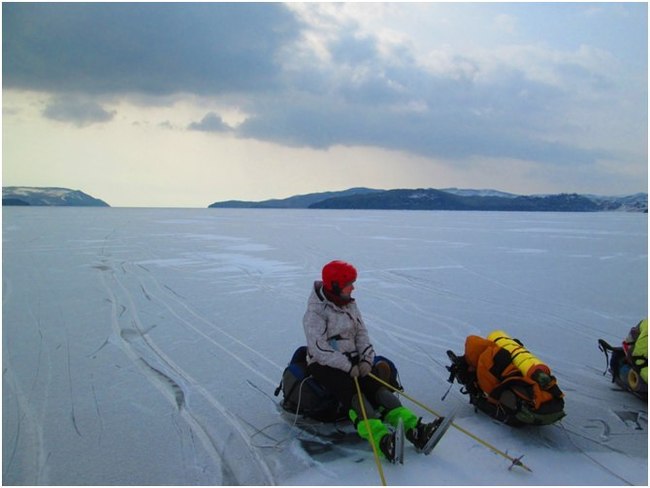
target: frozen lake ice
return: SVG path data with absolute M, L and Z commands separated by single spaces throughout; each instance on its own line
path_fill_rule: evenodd
M 429 458 L 407 451 L 406 465 L 384 467 L 390 485 L 522 485 L 647 484 L 647 403 L 612 389 L 597 339 L 619 344 L 631 327 L 648 314 L 647 215 L 627 213 L 539 213 L 83 208 L 3 208 L 3 218 L 3 484 L 56 485 L 316 484 L 379 484 L 372 453 L 367 445 L 334 448 L 320 457 L 305 450 L 298 433 L 279 417 L 272 394 L 294 349 L 305 342 L 301 322 L 310 288 L 326 261 L 343 258 L 359 269 L 355 295 L 377 352 L 395 360 L 407 392 L 442 412 L 460 404 L 459 424 L 513 454 L 522 455 L 534 473 L 508 469 L 508 463 L 452 428 Z M 467 334 L 486 335 L 494 329 L 506 330 L 549 364 L 566 396 L 567 416 L 560 424 L 536 429 L 511 429 L 475 412 L 455 384 L 444 403 L 441 398 L 448 387 L 445 350 L 461 352 Z

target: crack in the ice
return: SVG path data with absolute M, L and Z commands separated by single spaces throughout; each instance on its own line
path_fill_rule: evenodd
M 157 378 L 159 378 L 165 385 L 169 387 L 175 399 L 176 404 L 179 410 L 185 405 L 185 395 L 180 385 L 169 376 L 153 366 L 147 362 L 143 357 L 139 359 L 152 371 L 156 374 Z

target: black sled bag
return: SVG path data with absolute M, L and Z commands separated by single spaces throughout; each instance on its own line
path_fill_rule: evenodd
M 288 365 L 283 372 L 281 382 L 274 392 L 275 396 L 283 395 L 280 405 L 285 411 L 320 421 L 329 422 L 347 418 L 347 412 L 344 412 L 338 400 L 314 378 L 307 372 L 307 346 L 300 346 L 295 351 Z M 396 388 L 402 390 L 396 366 L 391 360 L 383 356 L 376 356 L 373 368 L 373 373 Z
M 321 421 L 334 421 L 345 416 L 341 410 L 338 400 L 309 374 L 307 370 L 307 346 L 300 346 L 296 350 L 282 375 L 282 379 L 274 394 L 278 396 L 282 391 L 283 397 L 280 405 L 285 411 Z

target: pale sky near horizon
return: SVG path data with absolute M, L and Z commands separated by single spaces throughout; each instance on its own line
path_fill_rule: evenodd
M 572 192 L 614 195 L 648 191 L 648 3 L 139 3 L 6 3 L 2 3 L 3 51 L 2 181 L 4 186 L 54 186 L 79 189 L 114 206 L 205 207 L 217 200 L 261 200 L 362 186 L 376 188 L 491 188 L 520 194 Z

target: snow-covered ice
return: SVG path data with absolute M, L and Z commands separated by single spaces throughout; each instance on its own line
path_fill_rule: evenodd
M 377 351 L 396 361 L 407 393 L 441 413 L 459 407 L 456 423 L 513 456 L 521 456 L 533 472 L 523 471 L 455 428 L 450 429 L 430 457 L 419 455 L 407 445 L 405 465 L 383 465 L 387 483 L 393 485 L 647 485 L 647 403 L 612 388 L 597 339 L 617 344 L 648 311 L 647 215 L 626 213 L 529 213 L 83 208 L 4 208 L 3 220 L 3 484 L 51 485 L 260 485 L 378 485 L 380 481 L 370 447 L 362 442 L 316 448 L 279 416 L 272 393 L 293 350 L 304 342 L 301 322 L 310 288 L 325 262 L 338 258 L 353 262 L 360 272 L 355 294 Z M 495 328 L 509 332 L 550 365 L 566 395 L 566 417 L 558 425 L 515 430 L 474 412 L 456 383 L 445 401 L 440 400 L 447 389 L 446 349 L 461 352 L 467 334 L 486 335 Z

